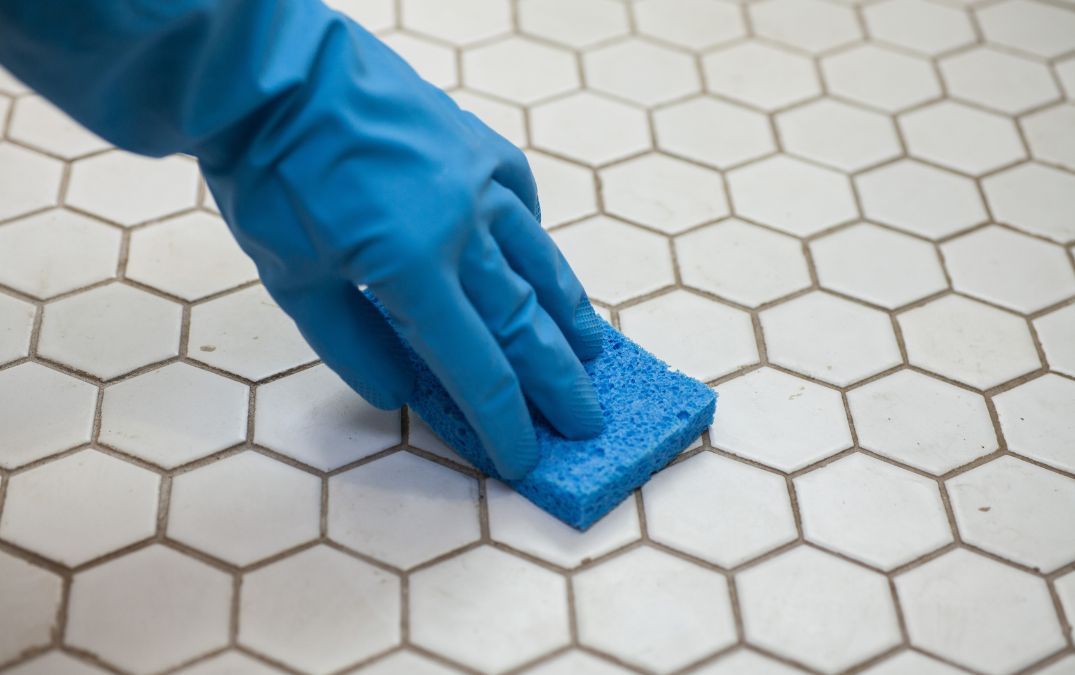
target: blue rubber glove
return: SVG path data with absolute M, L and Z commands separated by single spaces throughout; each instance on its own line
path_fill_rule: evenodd
M 152 156 L 183 152 L 196 156 L 225 218 L 243 249 L 255 260 L 265 286 L 326 363 L 367 400 L 379 408 L 399 408 L 412 393 L 413 372 L 395 332 L 355 284 L 366 284 L 387 310 L 402 335 L 439 378 L 475 428 L 502 478 L 521 478 L 537 461 L 535 437 L 524 396 L 567 438 L 598 435 L 604 424 L 593 386 L 580 362 L 599 353 L 601 329 L 580 283 L 541 226 L 534 179 L 521 152 L 419 77 L 406 63 L 360 26 L 315 0 L 0 0 L 0 63 L 90 129 L 120 147 Z

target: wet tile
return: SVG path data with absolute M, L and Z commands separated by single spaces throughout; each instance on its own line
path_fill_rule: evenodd
M 983 189 L 995 218 L 999 221 L 1030 233 L 1047 237 L 1062 244 L 1075 239 L 1075 175 L 1055 168 L 1032 162 L 1028 162 L 988 177 L 982 181 Z
M 1034 326 L 1051 370 L 1075 377 L 1075 305 L 1069 305 L 1034 320 Z
M 526 38 L 514 36 L 497 42 L 466 50 L 462 56 L 463 80 L 468 87 L 522 104 L 529 104 L 559 94 L 566 93 L 579 88 L 580 84 L 576 59 L 569 51 Z
M 896 157 L 902 152 L 892 121 L 885 115 L 828 99 L 821 99 L 778 114 L 775 119 L 784 149 L 787 153 L 816 161 L 833 168 L 849 172 L 858 171 Z
M 26 214 L 38 210 L 56 205 L 58 201 L 63 165 L 58 161 L 9 143 L 0 142 L 0 221 Z
M 1070 413 L 1075 402 L 1075 382 L 1052 373 L 1039 378 L 1003 393 L 994 398 L 1002 431 L 1011 451 L 1070 472 L 1075 472 L 1075 420 Z
M 57 628 L 62 582 L 59 576 L 0 550 L 0 605 L 6 609 L 0 616 L 0 663 L 11 661 L 27 650 L 47 645 L 51 642 L 53 633 Z
M 635 102 L 642 105 L 656 105 L 698 92 L 701 86 L 695 63 L 690 55 L 638 39 L 630 39 L 585 52 L 581 58 L 588 88 Z
M 979 176 L 1025 158 L 1025 153 L 1014 124 L 1009 118 L 950 101 L 945 101 L 901 115 L 899 122 L 911 156 L 936 163 L 958 171 Z
M 66 199 L 66 204 L 124 226 L 131 226 L 147 221 L 167 216 L 196 206 L 199 176 L 196 164 L 188 158 L 177 156 L 158 159 L 144 157 L 117 150 L 77 161 L 72 165 Z
M 650 148 L 650 136 L 645 112 L 637 108 L 586 92 L 582 92 L 531 108 L 530 114 L 532 142 L 535 148 L 554 152 L 582 162 L 597 165 L 625 158 Z
M 1059 98 L 1060 94 L 1046 64 L 1034 61 L 989 47 L 981 47 L 942 59 L 939 66 L 946 83 L 949 96 L 982 105 L 1004 113 L 1017 114 Z
M 1054 57 L 1075 48 L 1075 14 L 1062 8 L 1031 0 L 1009 0 L 976 11 L 982 31 L 987 41 L 1043 57 Z
M 821 69 L 831 94 L 889 112 L 896 112 L 940 97 L 942 93 L 940 85 L 928 60 L 889 48 L 872 44 L 866 44 L 825 57 L 821 62 Z
M 590 0 L 580 3 L 573 0 L 521 0 L 518 7 L 519 31 L 576 48 L 584 48 L 627 33 L 629 26 L 626 6 L 614 0 Z
M 36 363 L 25 363 L 0 371 L 0 399 L 5 402 L 0 408 L 0 444 L 4 449 L 0 456 L 0 468 L 14 468 L 90 441 L 98 388 L 89 384 Z
M 14 140 L 67 160 L 109 148 L 109 144 L 84 128 L 42 97 L 33 95 L 17 99 L 13 107 L 8 138 Z
M 862 202 L 863 213 L 866 218 L 932 239 L 942 238 L 985 221 L 988 217 L 976 185 L 971 179 L 912 160 L 904 159 L 858 175 L 854 180 Z
M 36 311 L 35 307 L 31 304 L 7 295 L 0 293 L 0 365 L 26 356 L 28 352 L 32 328 Z
M 699 97 L 663 108 L 653 113 L 657 144 L 660 150 L 721 169 L 725 169 L 773 153 L 776 149 L 769 122 L 763 115 L 733 104 L 704 97 Z
M 749 6 L 748 10 L 756 34 L 812 53 L 822 52 L 860 39 L 861 35 L 856 19 L 850 9 L 820 0 L 764 0 Z
M 437 87 L 444 89 L 455 87 L 459 84 L 455 51 L 441 44 L 409 33 L 394 32 L 382 36 L 382 40 L 412 66 L 421 77 Z
M 929 55 L 935 55 L 973 42 L 975 38 L 969 18 L 965 12 L 925 0 L 888 0 L 865 7 L 863 13 L 868 33 L 876 39 Z
M 851 191 L 848 179 L 845 175 L 789 157 L 779 155 L 731 171 L 727 176 L 735 211 L 739 215 L 797 236 L 808 236 L 832 226 L 855 219 L 858 213 Z
M 596 214 L 598 210 L 594 176 L 592 170 L 570 162 L 536 151 L 528 151 L 526 154 L 538 188 L 541 205 L 542 224 L 546 227 L 552 227 Z
M 605 209 L 610 214 L 652 227 L 669 234 L 675 234 L 694 226 L 726 216 L 729 208 L 720 174 L 693 164 L 655 153 L 603 169 L 600 174 Z
M 744 36 L 745 28 L 741 11 L 735 4 L 708 0 L 645 0 L 632 5 L 637 30 L 642 34 L 682 47 L 699 50 L 711 47 Z
M 406 0 L 400 4 L 402 25 L 406 28 L 460 45 L 487 39 L 511 31 L 511 18 L 510 3 L 506 0 L 458 0 L 450 4 L 435 0 Z

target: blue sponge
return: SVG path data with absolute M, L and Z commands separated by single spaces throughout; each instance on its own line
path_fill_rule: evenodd
M 595 439 L 571 441 L 557 434 L 533 408 L 540 459 L 535 469 L 522 480 L 509 482 L 515 490 L 549 513 L 575 528 L 585 529 L 611 510 L 699 436 L 713 418 L 717 396 L 707 386 L 672 369 L 602 321 L 604 326 L 603 353 L 584 367 L 593 378 L 606 423 L 605 431 Z M 417 372 L 417 385 L 409 405 L 451 447 L 486 474 L 498 477 L 475 432 L 423 361 L 411 353 Z

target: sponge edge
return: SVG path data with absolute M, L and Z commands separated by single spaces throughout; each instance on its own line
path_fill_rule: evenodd
M 610 511 L 697 438 L 712 421 L 717 395 L 702 383 L 673 370 L 602 320 L 604 330 L 602 355 L 584 365 L 594 381 L 607 426 L 601 435 L 593 439 L 571 441 L 557 434 L 533 407 L 531 413 L 534 419 L 540 458 L 534 470 L 521 480 L 508 482 L 515 490 L 546 511 L 575 528 L 584 530 Z M 498 477 L 476 434 L 450 396 L 420 358 L 411 353 L 418 379 L 409 406 L 452 448 L 486 474 Z

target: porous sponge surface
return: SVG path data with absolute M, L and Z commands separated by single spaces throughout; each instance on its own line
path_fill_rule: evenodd
M 540 459 L 534 470 L 520 481 L 507 481 L 515 490 L 546 511 L 577 529 L 585 529 L 610 511 L 687 446 L 710 424 L 715 410 L 716 394 L 702 383 L 672 369 L 603 321 L 603 350 L 600 356 L 584 365 L 594 381 L 607 426 L 597 438 L 572 441 L 558 435 L 533 408 Z M 417 385 L 409 405 L 451 447 L 486 474 L 499 478 L 478 437 L 435 376 L 418 356 L 411 354 L 417 373 Z

